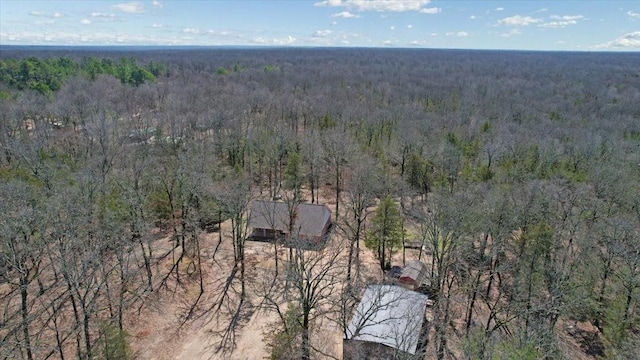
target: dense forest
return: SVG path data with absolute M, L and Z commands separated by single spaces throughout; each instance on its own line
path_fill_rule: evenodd
M 212 335 L 217 354 L 232 354 L 246 315 L 259 308 L 276 312 L 280 321 L 268 343 L 272 359 L 327 358 L 312 340 L 328 321 L 344 331 L 363 287 L 385 278 L 368 276 L 361 266 L 361 253 L 370 252 L 378 261 L 380 275 L 403 250 L 403 243 L 420 244 L 420 257 L 429 265 L 432 303 L 424 359 L 637 358 L 640 345 L 640 71 L 637 54 L 393 49 L 282 48 L 272 49 L 233 48 L 191 49 L 2 47 L 0 54 L 0 300 L 0 359 L 118 359 L 132 357 L 128 325 L 153 298 L 194 288 L 179 317 L 182 323 L 205 318 L 225 325 Z M 315 251 L 290 245 L 279 259 L 275 243 L 275 272 L 258 285 L 246 260 L 247 214 L 252 199 L 277 197 L 289 203 L 330 201 L 336 245 Z M 215 249 L 203 249 L 202 237 L 211 231 L 233 250 L 231 259 L 221 259 Z M 159 234 L 169 236 L 172 245 L 166 254 L 157 248 Z M 214 272 L 224 280 L 208 281 Z

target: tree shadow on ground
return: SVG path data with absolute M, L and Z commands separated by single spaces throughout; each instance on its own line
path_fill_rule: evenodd
M 601 339 L 598 331 L 592 331 L 581 329 L 577 327 L 573 327 L 568 330 L 568 334 L 573 337 L 580 346 L 581 349 L 586 355 L 598 358 L 605 356 L 604 345 Z

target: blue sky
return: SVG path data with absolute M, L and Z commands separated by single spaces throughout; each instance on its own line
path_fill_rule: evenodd
M 90 0 L 40 1 L 0 0 L 0 45 L 178 45 L 307 46 L 451 48 L 592 51 L 640 51 L 640 1 L 562 1 L 535 1 L 513 0 L 498 1 L 426 0 L 305 0 L 257 1 L 242 0 L 194 1 L 164 0 L 142 1 L 94 1 Z

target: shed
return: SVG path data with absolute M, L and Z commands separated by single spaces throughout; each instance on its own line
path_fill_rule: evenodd
M 403 285 L 412 290 L 417 290 L 420 286 L 429 284 L 428 271 L 426 265 L 422 262 L 418 260 L 414 260 L 407 263 L 403 269 L 398 280 L 399 283 Z
M 344 350 L 344 359 L 353 359 L 361 358 L 352 352 L 356 351 L 362 356 L 362 352 L 373 353 L 371 348 L 376 346 L 369 344 L 363 346 L 360 342 L 377 344 L 383 346 L 378 352 L 382 358 L 399 351 L 405 354 L 415 355 L 420 353 L 422 336 L 421 338 L 428 296 L 398 286 L 392 285 L 370 285 L 366 289 L 362 298 L 356 309 L 352 319 L 347 329 Z

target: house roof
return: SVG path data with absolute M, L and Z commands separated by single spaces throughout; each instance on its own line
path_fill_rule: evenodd
M 370 285 L 366 289 L 364 294 L 347 329 L 347 339 L 380 343 L 414 355 L 418 346 L 428 296 L 394 285 Z
M 263 201 L 254 201 L 251 208 L 251 212 L 249 216 L 249 226 L 255 228 L 271 229 L 281 231 L 285 233 L 289 233 L 290 210 L 289 205 L 283 202 Z M 294 212 L 293 225 L 293 231 L 301 235 L 308 236 L 322 236 L 325 227 L 331 216 L 330 210 L 325 205 L 301 203 L 296 205 Z

